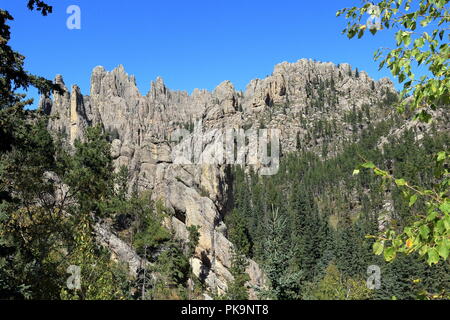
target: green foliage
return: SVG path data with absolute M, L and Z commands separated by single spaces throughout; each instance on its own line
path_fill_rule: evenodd
M 158 300 L 175 299 L 187 299 L 187 290 L 185 285 L 190 275 L 190 268 L 189 259 L 182 252 L 180 244 L 176 242 L 169 242 L 163 252 L 159 255 L 157 260 L 154 265 L 150 270 L 154 272 L 159 276 L 149 293 L 152 299 Z
M 381 60 L 379 68 L 388 67 L 393 76 L 398 78 L 399 82 L 404 84 L 400 103 L 397 107 L 402 111 L 410 103 L 413 110 L 417 110 L 416 118 L 427 123 L 430 119 L 430 111 L 439 108 L 447 108 L 450 103 L 450 75 L 449 60 L 450 48 L 448 43 L 450 15 L 448 4 L 449 0 L 421 0 L 417 4 L 409 0 L 385 0 L 381 1 L 364 1 L 364 6 L 347 8 L 338 11 L 337 16 L 344 15 L 349 20 L 347 28 L 343 31 L 350 39 L 356 35 L 361 39 L 368 26 L 360 23 L 368 13 L 379 17 L 381 26 L 386 29 L 395 29 L 396 48 L 392 49 L 378 50 L 374 55 L 375 60 Z M 414 71 L 416 67 L 426 69 L 427 74 L 417 80 Z M 379 28 L 373 28 L 369 30 L 373 34 L 379 33 Z M 413 96 L 413 100 L 405 100 L 409 95 Z M 373 10 L 374 4 L 379 9 Z
M 375 2 L 378 17 L 385 28 L 396 28 L 396 49 L 389 49 L 385 56 L 380 49 L 374 55 L 375 60 L 381 59 L 380 68 L 387 65 L 393 75 L 404 85 L 397 108 L 401 112 L 405 111 L 407 106 L 416 113 L 414 119 L 424 122 L 432 122 L 430 111 L 440 108 L 444 113 L 450 102 L 449 46 L 447 42 L 450 18 L 447 0 L 422 0 L 414 5 L 412 1 L 390 0 Z M 419 184 L 414 181 L 414 172 L 422 177 L 428 168 L 428 164 L 423 162 L 418 165 L 411 165 L 398 176 L 387 170 L 382 170 L 372 162 L 367 161 L 354 170 L 354 175 L 359 174 L 361 168 L 369 169 L 376 175 L 382 177 L 383 184 L 395 185 L 394 195 L 399 194 L 405 199 L 400 205 L 400 214 L 396 215 L 401 222 L 391 219 L 389 228 L 380 234 L 368 237 L 376 239 L 373 245 L 373 252 L 377 255 L 382 255 L 387 262 L 403 258 L 399 253 L 424 257 L 429 265 L 439 264 L 447 269 L 444 277 L 448 278 L 448 260 L 450 244 L 449 190 L 448 153 L 441 150 L 437 155 L 433 179 L 422 179 Z M 366 1 L 363 7 L 346 8 L 338 12 L 337 15 L 345 14 L 350 20 L 344 32 L 350 39 L 357 34 L 359 38 L 363 36 L 366 28 L 358 23 L 366 12 L 374 13 L 374 5 Z M 440 298 L 447 296 L 449 289 L 445 286 L 435 290 L 444 290 L 437 294 L 430 294 L 426 289 L 416 290 L 415 297 Z M 417 80 L 413 71 L 414 67 L 426 67 L 427 74 Z M 376 34 L 378 27 L 370 30 L 372 34 Z M 405 292 L 404 287 L 394 297 Z M 427 146 L 427 140 L 422 143 Z M 423 184 L 430 181 L 434 183 Z M 421 281 L 420 276 L 417 281 Z
M 156 249 L 163 243 L 169 240 L 171 236 L 168 230 L 162 226 L 162 216 L 155 213 L 149 209 L 145 209 L 142 211 L 142 216 L 140 216 L 133 227 L 135 228 L 135 233 L 134 237 L 133 246 L 137 251 L 139 253 L 145 256 L 144 252 L 149 248 L 149 252 Z M 132 213 L 132 211 L 128 213 Z
M 361 156 L 372 159 L 374 163 L 364 165 L 370 168 L 381 162 L 393 176 L 400 175 L 412 185 L 422 184 L 431 190 L 436 181 L 436 172 L 432 155 L 438 153 L 449 141 L 448 133 L 432 131 L 429 136 L 424 137 L 421 145 L 417 144 L 416 137 L 420 132 L 413 129 L 407 130 L 402 135 L 389 137 L 382 151 L 377 147 L 381 137 L 386 137 L 390 131 L 400 123 L 400 118 L 382 120 L 377 126 L 369 127 L 358 134 L 356 141 L 347 143 L 336 157 L 324 160 L 311 153 L 302 151 L 285 155 L 280 162 L 280 169 L 275 176 L 259 177 L 251 171 L 247 173 L 239 167 L 233 170 L 233 195 L 234 205 L 226 220 L 230 237 L 235 234 L 247 234 L 251 246 L 250 257 L 263 266 L 267 260 L 266 244 L 269 233 L 266 228 L 272 216 L 271 207 L 278 208 L 278 215 L 286 221 L 284 241 L 288 243 L 293 252 L 285 249 L 287 273 L 301 270 L 302 277 L 294 296 L 306 298 L 311 297 L 310 289 L 323 279 L 330 264 L 334 264 L 344 280 L 351 279 L 361 284 L 367 277 L 367 268 L 371 265 L 380 265 L 382 277 L 381 288 L 372 292 L 370 299 L 390 299 L 394 295 L 399 299 L 418 298 L 420 292 L 428 292 L 427 296 L 440 295 L 450 289 L 445 280 L 449 273 L 448 264 L 428 266 L 417 254 L 408 255 L 407 259 L 386 263 L 382 257 L 373 255 L 374 238 L 366 238 L 366 234 L 376 235 L 389 221 L 400 230 L 409 224 L 414 216 L 420 215 L 427 206 L 419 196 L 414 206 L 409 207 L 410 198 L 405 199 L 402 193 L 390 184 L 380 182 L 376 175 L 351 174 L 353 169 L 357 167 L 356 173 L 371 170 L 358 166 Z M 384 209 L 387 201 L 392 204 L 392 210 Z M 412 280 L 423 279 L 419 286 Z M 402 267 L 405 272 L 399 272 Z M 243 233 L 239 230 L 248 230 Z
M 116 267 L 109 254 L 96 245 L 92 230 L 93 222 L 91 216 L 84 213 L 74 229 L 74 241 L 73 246 L 70 251 L 69 258 L 64 265 L 68 266 L 73 265 L 81 268 L 80 289 L 73 289 L 61 288 L 61 299 L 66 300 L 103 300 L 124 299 L 125 297 L 122 291 L 121 283 L 116 280 L 116 275 L 113 271 Z
M 112 271 L 115 266 L 101 248 L 96 247 L 92 229 L 94 223 L 91 216 L 90 206 L 70 204 L 63 199 L 55 201 L 56 182 L 50 172 L 64 172 L 66 179 L 79 170 L 91 174 L 85 179 L 92 181 L 109 180 L 105 173 L 94 168 L 90 167 L 91 172 L 74 166 L 81 165 L 87 166 L 88 161 L 82 161 L 94 150 L 101 153 L 104 147 L 103 141 L 78 143 L 73 156 L 59 152 L 46 128 L 45 119 L 38 117 L 34 119 L 25 116 L 8 119 L 15 119 L 13 129 L 8 132 L 13 142 L 10 151 L 6 150 L 0 154 L 2 173 L 0 178 L 2 194 L 2 214 L 3 218 L 0 222 L 0 238 L 5 254 L 0 257 L 3 267 L 0 277 L 3 284 L 1 296 L 14 296 L 21 295 L 25 298 L 50 299 L 62 298 L 89 299 L 108 299 L 121 297 L 120 284 L 115 280 Z M 90 194 L 91 188 L 83 188 L 83 180 L 70 184 L 66 197 L 73 196 L 78 199 L 90 199 L 89 203 L 101 207 L 107 193 L 97 197 Z M 65 288 L 65 281 L 68 277 L 65 271 L 70 264 L 78 265 L 82 268 L 83 287 L 80 292 L 68 292 Z M 9 110 L 1 110 L 2 114 L 7 114 Z M 70 183 L 76 180 L 67 179 Z
M 236 251 L 246 256 L 250 256 L 251 254 L 252 246 L 249 232 L 247 226 L 248 224 L 242 212 L 235 209 L 231 213 L 227 218 L 227 224 L 230 229 L 229 236 L 230 241 L 236 246 Z
M 305 299 L 322 300 L 365 300 L 370 299 L 372 294 L 371 290 L 367 288 L 365 281 L 361 279 L 357 280 L 350 278 L 345 278 L 334 264 L 330 264 L 326 269 L 324 277 L 317 283 L 312 284 L 304 295 Z
M 198 230 L 200 229 L 200 226 L 192 225 L 188 227 L 187 228 L 189 235 L 189 241 L 188 245 L 189 251 L 189 255 L 190 257 L 194 256 L 196 247 L 198 246 L 199 238 L 200 238 L 200 234 Z
M 232 264 L 230 270 L 230 272 L 234 278 L 232 282 L 228 284 L 228 288 L 227 292 L 225 296 L 227 300 L 249 300 L 249 295 L 247 286 L 247 282 L 251 280 L 249 276 L 246 272 L 246 269 L 249 263 L 245 255 L 241 253 L 237 250 L 233 248 L 232 259 Z
M 114 182 L 112 174 L 113 170 L 112 158 L 110 154 L 110 146 L 105 135 L 100 126 L 87 128 L 83 142 L 78 139 L 74 142 L 75 151 L 73 156 L 69 156 L 62 150 L 62 161 L 67 168 L 62 177 L 63 181 L 74 190 L 73 195 L 84 210 L 92 211 L 101 216 L 103 212 L 100 202 L 112 196 L 114 191 Z
M 441 260 L 445 262 L 448 259 L 450 247 L 450 209 L 449 188 L 450 182 L 448 168 L 448 160 L 450 157 L 446 152 L 439 152 L 436 158 L 436 164 L 434 172 L 436 181 L 433 189 L 426 189 L 410 184 L 404 179 L 396 179 L 386 171 L 378 168 L 371 162 L 366 162 L 362 167 L 371 169 L 377 175 L 395 184 L 402 192 L 403 196 L 407 199 L 409 207 L 414 206 L 420 196 L 425 202 L 426 209 L 425 213 L 415 215 L 413 222 L 401 230 L 391 228 L 381 235 L 376 237 L 378 241 L 374 243 L 373 248 L 375 254 L 379 255 L 383 253 L 386 260 L 389 261 L 393 260 L 399 252 L 410 254 L 417 251 L 421 256 L 426 256 L 428 264 L 436 264 Z
M 260 294 L 264 298 L 284 300 L 285 299 L 293 299 L 298 298 L 297 294 L 301 279 L 301 272 L 293 269 L 290 265 L 290 261 L 293 255 L 293 251 L 287 237 L 287 232 L 286 220 L 280 217 L 277 210 L 274 210 L 266 228 L 266 238 L 264 244 L 265 253 L 264 257 L 263 268 L 269 281 L 270 288 L 267 290 L 262 290 Z
M 0 111 L 1 134 L 0 161 L 0 234 L 0 294 L 1 298 L 55 298 L 62 278 L 55 276 L 60 274 L 58 267 L 58 251 L 62 249 L 61 243 L 67 237 L 69 230 L 65 228 L 66 221 L 60 217 L 60 211 L 52 203 L 51 199 L 55 189 L 50 180 L 46 177 L 46 173 L 53 171 L 56 167 L 54 156 L 55 147 L 51 137 L 47 131 L 44 119 L 38 117 L 34 118 L 20 108 L 8 108 Z

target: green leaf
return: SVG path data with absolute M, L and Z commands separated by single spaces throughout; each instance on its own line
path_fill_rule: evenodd
M 423 38 L 420 38 L 416 39 L 414 43 L 416 47 L 420 48 L 424 46 L 424 40 Z
M 439 262 L 439 254 L 436 248 L 431 248 L 428 252 L 428 262 L 431 266 L 431 264 L 435 264 Z
M 374 166 L 373 162 L 367 162 L 363 164 L 362 163 L 362 167 L 371 169 L 375 168 L 375 164 Z
M 396 34 L 395 38 L 397 43 L 397 47 L 398 46 L 401 44 L 402 40 L 402 32 L 400 31 L 399 30 Z
M 437 249 L 440 256 L 445 260 L 448 258 L 449 253 L 449 249 L 447 245 L 446 241 L 442 241 L 438 247 L 438 249 Z
M 359 169 L 355 169 L 353 172 L 353 175 L 357 175 L 361 172 L 360 171 Z
M 384 257 L 387 262 L 391 261 L 395 258 L 396 254 L 396 252 L 394 248 L 393 247 L 389 247 L 384 250 Z
M 411 87 L 412 81 L 411 79 L 409 82 L 408 80 L 405 84 L 404 82 L 404 88 L 408 88 Z
M 429 247 L 427 245 L 423 245 L 419 250 L 419 255 L 422 256 L 426 254 L 424 253 L 427 253 Z
M 360 39 L 364 34 L 364 30 L 362 29 L 360 29 L 358 33 L 358 39 Z
M 394 239 L 392 242 L 394 248 L 400 248 L 402 246 L 403 242 L 400 238 L 396 238 L 398 239 Z
M 405 45 L 405 46 L 409 46 L 409 45 L 411 42 L 411 38 L 409 33 L 405 32 L 404 31 L 403 36 L 402 38 Z
M 442 204 L 439 207 L 439 209 L 443 212 L 447 214 L 450 213 L 450 203 L 448 202 L 446 202 Z
M 427 216 L 426 221 L 428 221 L 429 222 L 435 220 L 438 215 L 439 214 L 435 211 L 433 211 Z
M 439 162 L 445 160 L 446 156 L 446 152 L 444 151 L 440 152 L 439 152 L 437 157 L 437 161 Z
M 397 185 L 398 186 L 403 186 L 407 184 L 405 180 L 403 179 L 396 179 L 395 182 Z
M 384 244 L 381 242 L 375 242 L 373 245 L 373 251 L 375 255 L 381 255 L 381 252 L 382 254 L 384 248 Z
M 450 230 L 450 216 L 447 215 L 447 216 L 442 219 L 444 226 L 447 231 Z
M 422 110 L 422 111 L 415 115 L 415 119 L 419 120 L 421 122 L 426 123 L 430 123 L 432 118 L 432 117 L 429 113 L 424 110 Z
M 428 226 L 427 225 L 423 225 L 419 228 L 419 232 L 422 237 L 422 238 L 426 240 L 427 239 L 430 232 L 430 230 Z
M 415 203 L 417 200 L 417 194 L 416 196 L 415 194 L 411 196 L 409 202 L 409 206 L 412 207 Z
M 389 174 L 386 171 L 378 169 L 379 168 L 374 168 L 373 171 L 374 169 L 374 173 L 380 176 L 386 176 Z
M 437 221 L 434 227 L 434 233 L 437 234 L 435 233 L 439 234 L 443 234 L 444 233 L 446 228 L 445 229 L 445 225 L 443 221 L 444 220 L 441 220 Z

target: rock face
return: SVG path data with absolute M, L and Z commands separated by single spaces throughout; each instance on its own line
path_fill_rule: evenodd
M 55 80 L 64 89 L 62 94 L 55 93 L 53 99 L 42 98 L 40 108 L 54 118 L 48 123 L 51 130 L 65 134 L 70 143 L 83 136 L 84 130 L 89 126 L 100 124 L 112 137 L 112 154 L 116 167 L 127 166 L 131 173 L 130 182 L 140 190 L 152 190 L 152 198 L 162 200 L 173 215 L 167 222 L 179 239 L 188 240 L 187 226 L 200 225 L 200 239 L 192 265 L 195 274 L 214 291 L 223 292 L 232 278 L 230 273 L 232 244 L 227 238 L 226 227 L 223 220 L 232 201 L 229 168 L 224 161 L 210 161 L 224 157 L 221 146 L 227 137 L 223 130 L 233 128 L 256 129 L 264 127 L 280 129 L 281 133 L 281 144 L 283 151 L 306 149 L 319 152 L 325 143 L 338 145 L 358 129 L 351 126 L 346 119 L 347 114 L 365 110 L 362 116 L 368 124 L 376 118 L 371 115 L 382 112 L 374 107 L 395 91 L 391 82 L 386 79 L 374 81 L 363 72 L 358 73 L 345 64 L 337 66 L 331 63 L 319 63 L 304 59 L 294 63 L 282 63 L 276 66 L 272 75 L 262 80 L 258 79 L 251 81 L 244 92 L 237 91 L 229 81 L 222 82 L 213 92 L 197 89 L 190 95 L 185 92 L 168 90 L 161 78 L 155 80 L 146 96 L 142 96 L 137 89 L 134 77 L 127 75 L 122 65 L 108 73 L 103 67 L 96 67 L 92 72 L 90 96 L 83 96 L 77 86 L 68 91 L 61 76 L 57 76 Z M 253 286 L 260 287 L 264 285 L 264 277 L 259 265 L 250 260 L 248 271 Z M 236 154 L 247 164 L 251 162 L 251 142 Z M 312 140 L 308 138 L 310 131 L 324 129 L 333 131 L 325 138 Z M 172 141 L 180 128 L 184 130 L 182 142 Z M 183 158 L 182 148 L 193 150 L 194 157 Z M 135 264 L 140 260 L 133 255 L 131 263 Z M 118 256 L 123 251 L 118 247 Z
M 108 226 L 97 223 L 94 227 L 95 232 L 99 243 L 110 249 L 112 253 L 114 258 L 120 261 L 125 261 L 128 263 L 129 271 L 130 275 L 136 276 L 139 270 L 145 266 L 150 264 L 149 262 L 141 258 L 131 247 L 110 231 L 110 229 Z

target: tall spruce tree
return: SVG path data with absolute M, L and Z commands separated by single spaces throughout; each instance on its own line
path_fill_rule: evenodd
M 268 298 L 280 300 L 289 299 L 296 299 L 299 295 L 299 288 L 302 276 L 301 271 L 293 269 L 291 263 L 294 252 L 293 251 L 288 237 L 287 230 L 286 220 L 279 214 L 278 210 L 273 210 L 267 223 L 266 230 L 266 235 L 264 243 L 265 254 L 264 255 L 263 268 L 269 280 L 270 289 L 263 291 L 261 295 Z

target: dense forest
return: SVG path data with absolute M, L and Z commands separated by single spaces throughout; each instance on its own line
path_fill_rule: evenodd
M 366 235 L 375 235 L 387 220 L 394 220 L 397 228 L 407 226 L 414 213 L 423 210 L 423 203 L 417 202 L 413 208 L 409 207 L 408 201 L 400 191 L 373 174 L 352 176 L 352 170 L 365 158 L 371 159 L 396 176 L 401 176 L 419 185 L 431 185 L 434 180 L 434 169 L 433 153 L 448 147 L 449 132 L 435 132 L 418 145 L 415 139 L 416 131 L 408 130 L 398 137 L 391 137 L 381 151 L 377 146 L 381 137 L 387 134 L 397 120 L 387 120 L 363 132 L 358 142 L 348 143 L 337 157 L 325 160 L 314 154 L 302 151 L 285 155 L 282 159 L 279 174 L 269 177 L 262 177 L 251 171 L 247 172 L 241 168 L 234 169 L 234 196 L 235 208 L 227 219 L 231 240 L 237 244 L 241 253 L 255 259 L 271 271 L 269 275 L 276 285 L 269 293 L 276 299 L 412 299 L 432 293 L 439 295 L 449 290 L 450 276 L 448 263 L 430 267 L 418 254 L 400 256 L 391 263 L 386 263 L 382 257 L 375 256 L 372 251 L 373 241 Z M 381 289 L 369 291 L 366 286 L 367 270 L 372 264 L 381 268 Z

